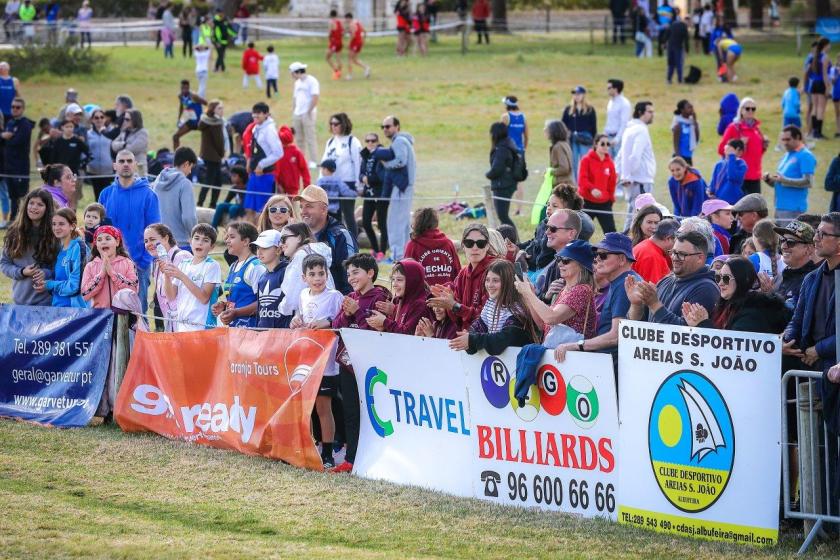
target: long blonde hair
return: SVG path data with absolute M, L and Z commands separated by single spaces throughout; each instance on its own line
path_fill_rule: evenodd
M 594 110 L 593 106 L 589 104 L 584 93 L 584 96 L 580 103 L 580 110 L 575 102 L 574 95 L 572 97 L 569 106 L 569 112 L 571 113 L 586 114 Z
M 269 198 L 259 216 L 257 224 L 258 231 L 262 232 L 273 228 L 269 218 L 269 208 L 277 203 L 281 202 L 289 208 L 289 221 L 286 225 L 295 222 L 299 220 L 295 207 L 291 200 L 287 195 L 281 194 L 276 194 Z
M 757 250 L 767 252 L 771 260 L 771 265 L 772 275 L 775 279 L 778 271 L 778 267 L 777 263 L 780 244 L 780 237 L 774 230 L 775 224 L 771 219 L 766 218 L 757 222 L 753 229 L 752 235 Z

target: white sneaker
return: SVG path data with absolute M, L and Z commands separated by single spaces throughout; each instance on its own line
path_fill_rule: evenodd
M 365 69 L 364 76 L 365 78 L 369 78 L 371 74 L 371 69 L 372 68 L 368 67 Z
M 7 222 L 4 220 L 0 220 L 0 230 L 5 229 L 7 229 Z

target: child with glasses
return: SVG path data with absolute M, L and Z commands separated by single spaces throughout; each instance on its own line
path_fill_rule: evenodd
M 298 220 L 294 206 L 288 196 L 284 195 L 273 195 L 268 201 L 259 216 L 257 223 L 257 228 L 260 233 L 273 229 L 279 232 L 288 224 Z

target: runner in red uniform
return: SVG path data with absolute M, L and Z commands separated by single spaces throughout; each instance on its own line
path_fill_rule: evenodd
M 364 74 L 367 79 L 370 75 L 370 67 L 359 60 L 359 54 L 363 48 L 366 32 L 361 22 L 354 20 L 353 14 L 348 12 L 344 15 L 345 21 L 345 27 L 348 31 L 351 37 L 348 50 L 348 68 L 347 79 L 352 79 L 352 68 L 354 64 L 364 69 Z
M 413 31 L 417 41 L 417 48 L 420 55 L 425 56 L 428 51 L 428 39 L 430 31 L 430 17 L 426 8 L 426 4 L 421 2 L 417 6 L 416 12 L 412 22 Z
M 411 16 L 409 0 L 399 0 L 394 8 L 394 12 L 396 19 L 396 27 L 398 32 L 397 47 L 397 56 L 404 56 L 410 47 L 411 43 Z
M 330 10 L 330 16 L 331 20 L 330 23 L 328 48 L 326 54 L 326 60 L 332 69 L 334 81 L 341 78 L 341 60 L 339 54 L 343 48 L 343 35 L 344 31 L 342 23 L 337 14 L 337 10 Z

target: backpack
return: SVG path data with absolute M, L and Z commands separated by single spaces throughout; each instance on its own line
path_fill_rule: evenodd
M 513 161 L 511 165 L 511 170 L 513 178 L 517 183 L 525 181 L 527 179 L 528 175 L 527 163 L 523 154 L 516 150 L 511 150 L 513 157 Z
M 699 82 L 702 76 L 702 72 L 699 67 L 691 65 L 689 69 L 688 75 L 685 77 L 684 82 L 690 84 L 695 84 Z

